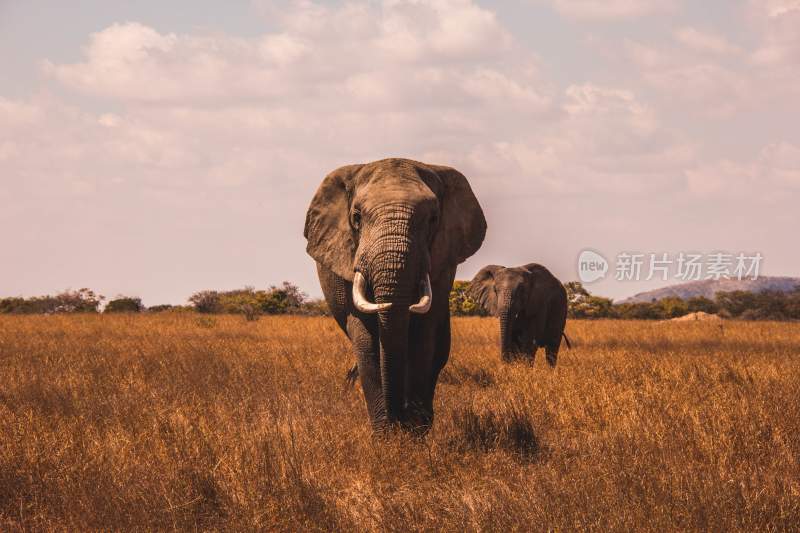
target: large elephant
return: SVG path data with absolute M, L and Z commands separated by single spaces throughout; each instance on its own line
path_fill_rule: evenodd
M 564 332 L 567 314 L 567 295 L 562 283 L 544 267 L 538 264 L 532 263 L 520 267 L 508 268 L 497 265 L 486 266 L 477 273 L 470 284 L 469 295 L 492 315 L 498 317 L 500 324 L 500 354 L 504 361 L 520 358 L 529 358 L 533 362 L 538 347 L 544 346 L 548 365 L 555 367 L 562 337 L 570 344 Z
M 376 431 L 395 426 L 426 432 L 433 420 L 433 396 L 439 373 L 448 360 L 450 347 L 449 295 L 458 265 L 478 250 L 485 236 L 486 223 L 482 210 L 465 177 L 453 168 L 425 164 L 405 159 L 387 159 L 375 162 L 341 167 L 325 177 L 308 208 L 304 234 L 308 241 L 307 252 L 315 259 L 323 293 L 336 321 L 351 341 L 370 419 Z

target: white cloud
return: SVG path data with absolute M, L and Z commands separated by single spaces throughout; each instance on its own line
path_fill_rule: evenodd
M 302 1 L 281 12 L 277 31 L 248 39 L 224 35 L 162 33 L 136 22 L 114 24 L 90 36 L 81 61 L 71 64 L 45 63 L 45 72 L 60 84 L 98 102 L 110 101 L 115 111 L 86 111 L 51 100 L 0 100 L 0 119 L 8 126 L 0 155 L 11 173 L 26 171 L 43 191 L 102 195 L 110 184 L 139 184 L 159 201 L 177 203 L 196 184 L 232 189 L 264 186 L 287 179 L 318 177 L 339 164 L 391 155 L 410 156 L 465 153 L 478 144 L 478 136 L 503 139 L 527 130 L 532 119 L 546 124 L 558 113 L 556 88 L 540 76 L 537 57 L 517 45 L 492 12 L 466 0 L 428 1 L 388 1 L 382 4 L 329 7 Z M 212 194 L 190 195 L 197 207 L 215 200 Z M 36 121 L 29 135 L 24 129 L 30 121 Z M 54 176 L 52 167 L 64 169 Z
M 733 45 L 723 36 L 691 27 L 683 27 L 676 30 L 674 33 L 676 40 L 682 44 L 697 51 L 723 55 L 735 53 L 740 49 Z
M 800 61 L 800 2 L 793 0 L 774 0 L 763 2 L 752 2 L 751 11 L 752 15 L 751 19 L 753 24 L 761 29 L 762 35 L 762 40 L 759 46 L 752 54 L 752 60 L 755 65 L 780 71 L 784 74 L 790 74 L 786 71 L 792 70 L 791 74 L 797 73 L 797 66 Z
M 514 139 L 483 143 L 472 149 L 463 164 L 478 175 L 486 176 L 512 190 L 520 188 L 520 183 L 527 184 L 525 191 L 545 191 L 551 194 L 597 194 L 601 196 L 610 194 L 634 197 L 647 191 L 661 189 L 693 161 L 694 153 L 691 146 L 677 142 L 673 135 L 663 129 L 655 112 L 637 99 L 632 91 L 592 84 L 567 86 L 561 99 L 562 116 L 542 128 L 519 133 Z
M 30 125 L 38 123 L 43 117 L 38 107 L 26 102 L 9 100 L 0 96 L 0 124 L 8 128 L 18 126 Z
M 800 0 L 759 0 L 752 2 L 757 6 L 763 9 L 769 17 L 779 17 L 796 12 L 800 11 Z
M 742 108 L 745 101 L 751 94 L 750 81 L 740 73 L 714 63 L 698 63 L 647 72 L 644 76 L 645 80 L 666 95 L 677 100 L 690 105 L 704 115 L 729 116 Z
M 116 103 L 120 111 L 82 117 L 85 134 L 53 142 L 55 151 L 79 159 L 93 152 L 92 144 L 101 144 L 117 179 L 134 180 L 149 176 L 154 188 L 200 181 L 237 188 L 259 180 L 276 168 L 308 167 L 307 147 L 315 146 L 314 168 L 387 155 L 437 155 L 510 180 L 530 175 L 553 191 L 575 191 L 583 187 L 636 192 L 666 185 L 688 172 L 701 175 L 697 143 L 663 126 L 657 107 L 642 100 L 636 89 L 586 82 L 559 87 L 542 76 L 538 58 L 520 46 L 492 12 L 467 0 L 387 1 L 380 4 L 327 6 L 302 1 L 279 13 L 276 32 L 247 39 L 223 35 L 161 33 L 139 23 L 115 24 L 90 37 L 82 63 L 47 65 L 47 72 L 66 86 L 88 95 L 98 95 Z M 627 41 L 626 49 L 639 70 L 641 82 L 665 95 L 675 105 L 688 105 L 703 115 L 720 116 L 735 113 L 756 88 L 742 73 L 715 60 L 715 56 L 739 56 L 739 49 L 724 37 L 688 26 L 674 30 L 677 46 L 660 47 Z M 578 16 L 636 16 L 675 8 L 675 1 L 566 2 L 555 0 L 555 8 Z M 0 103 L 0 113 L 23 119 L 50 113 L 30 103 Z M 10 138 L 1 152 L 6 160 L 25 151 Z M 489 171 L 493 164 L 503 173 Z
M 784 190 L 787 186 L 796 190 L 800 188 L 800 146 L 784 141 L 767 145 L 760 153 L 757 164 L 757 175 L 766 180 L 778 190 Z
M 513 41 L 491 12 L 465 0 L 446 0 L 428 3 L 394 1 L 371 7 L 347 5 L 336 8 L 301 2 L 282 15 L 283 31 L 256 39 L 243 39 L 217 35 L 210 36 L 162 34 L 138 23 L 116 24 L 92 36 L 86 50 L 86 62 L 62 65 L 46 64 L 45 71 L 74 90 L 121 101 L 166 104 L 190 103 L 217 104 L 247 100 L 269 101 L 286 98 L 312 98 L 339 93 L 383 105 L 429 95 L 434 85 L 416 75 L 422 67 L 438 69 L 441 90 L 449 94 L 433 95 L 441 100 L 462 99 L 471 93 L 461 90 L 461 85 L 475 77 L 474 83 L 486 85 L 487 75 L 500 85 L 488 92 L 493 95 L 507 86 L 500 71 Z M 514 92 L 525 99 L 537 89 L 528 85 Z M 514 59 L 516 68 L 526 67 Z
M 800 61 L 800 10 L 795 0 L 751 0 L 748 9 L 739 9 L 754 33 L 747 38 L 757 42 L 750 50 L 734 43 L 726 36 L 688 26 L 678 28 L 673 31 L 674 43 L 662 43 L 626 41 L 624 47 L 641 80 L 659 92 L 664 99 L 663 107 L 678 105 L 708 117 L 731 117 L 756 110 L 764 112 L 781 108 L 786 112 L 800 109 L 800 70 L 796 69 Z
M 568 17 L 582 19 L 624 19 L 633 18 L 660 13 L 674 11 L 680 4 L 679 0 L 540 0 L 548 3 L 561 14 Z
M 694 146 L 662 127 L 656 109 L 642 101 L 632 89 L 589 83 L 573 84 L 561 89 L 541 76 L 538 58 L 517 44 L 492 12 L 466 0 L 388 1 L 378 5 L 343 5 L 335 8 L 301 1 L 281 14 L 276 32 L 248 39 L 219 35 L 163 34 L 139 23 L 116 24 L 90 37 L 84 61 L 72 64 L 49 64 L 47 70 L 55 79 L 74 90 L 114 101 L 122 110 L 84 118 L 84 135 L 51 141 L 85 159 L 100 146 L 105 157 L 101 166 L 119 182 L 147 181 L 149 189 L 165 192 L 157 197 L 173 199 L 194 182 L 233 189 L 278 181 L 284 173 L 300 177 L 301 169 L 321 174 L 338 164 L 392 155 L 444 158 L 440 162 L 460 165 L 489 179 L 526 182 L 531 191 L 538 186 L 557 194 L 589 190 L 633 194 L 668 186 L 696 156 Z M 656 4 L 618 3 L 611 9 L 632 13 L 656 8 Z M 686 91 L 684 80 L 655 80 Z M 103 174 L 93 170 L 81 175 L 81 180 L 102 179 Z M 652 67 L 658 71 L 663 60 L 655 58 Z
M 83 56 L 74 63 L 46 62 L 45 71 L 51 81 L 27 98 L 0 98 L 0 189 L 15 205 L 0 211 L 6 224 L 23 213 L 33 220 L 29 231 L 47 234 L 55 227 L 50 247 L 74 241 L 75 236 L 105 245 L 145 241 L 145 234 L 162 244 L 166 264 L 184 265 L 191 257 L 201 268 L 228 273 L 236 251 L 264 243 L 264 254 L 293 253 L 286 267 L 270 264 L 270 276 L 286 275 L 311 288 L 314 269 L 306 280 L 293 277 L 308 261 L 302 254 L 302 217 L 311 193 L 325 173 L 338 165 L 396 155 L 453 165 L 468 175 L 475 189 L 481 193 L 497 242 L 499 232 L 545 215 L 557 218 L 561 203 L 587 212 L 574 212 L 558 221 L 572 228 L 574 238 L 602 238 L 603 227 L 622 237 L 647 230 L 631 222 L 632 210 L 651 216 L 643 206 L 671 204 L 679 210 L 688 200 L 700 203 L 745 190 L 733 199 L 755 203 L 785 199 L 798 190 L 798 140 L 781 133 L 741 129 L 745 111 L 797 109 L 793 9 L 773 8 L 752 22 L 758 47 L 748 49 L 731 35 L 715 34 L 692 25 L 674 29 L 673 39 L 631 41 L 620 36 L 605 50 L 584 50 L 595 69 L 561 68 L 576 51 L 543 58 L 514 37 L 489 8 L 466 0 L 319 5 L 301 1 L 270 15 L 275 30 L 258 36 L 161 32 L 137 22 L 114 24 L 88 37 Z M 624 18 L 666 12 L 678 2 L 552 2 L 569 17 Z M 733 150 L 717 136 L 731 122 L 730 137 L 754 152 Z M 260 269 L 270 260 L 263 255 L 244 262 Z M 532 245 L 548 239 L 535 232 L 522 237 Z M 206 242 L 219 248 L 219 260 L 207 257 Z M 59 232 L 63 228 L 77 228 L 72 241 Z M 257 227 L 280 220 L 280 230 Z M 93 272 L 85 263 L 72 272 Z M 68 89 L 80 98 L 57 96 Z M 127 242 L 117 234 L 130 230 Z
M 738 197 L 742 199 L 753 199 L 761 197 L 771 198 L 773 201 L 784 196 L 787 189 L 800 189 L 800 148 L 784 140 L 765 146 L 754 160 L 745 162 L 726 159 L 702 164 L 695 168 L 687 170 L 685 174 L 689 190 L 694 194 L 701 196 L 719 196 Z

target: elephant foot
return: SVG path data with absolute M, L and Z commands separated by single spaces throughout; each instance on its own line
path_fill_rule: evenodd
M 432 427 L 434 417 L 432 410 L 423 407 L 417 408 L 409 407 L 404 411 L 402 419 L 398 420 L 389 420 L 384 418 L 377 420 L 373 420 L 372 425 L 373 433 L 377 436 L 383 438 L 388 438 L 394 435 L 400 434 L 409 435 L 413 437 L 421 438 L 425 437 Z
M 398 421 L 394 422 L 372 423 L 373 435 L 380 439 L 391 439 L 392 437 L 407 436 L 417 439 L 423 439 L 428 433 L 432 426 L 432 421 L 429 423 L 421 421 L 405 421 L 401 422 Z
M 434 417 L 432 409 L 424 406 L 420 406 L 408 405 L 404 414 L 404 419 L 402 423 L 404 430 L 418 437 L 424 437 L 429 431 L 432 426 Z
M 520 351 L 521 352 L 513 352 L 504 354 L 501 356 L 503 363 L 511 363 L 528 362 L 533 360 L 530 355 Z

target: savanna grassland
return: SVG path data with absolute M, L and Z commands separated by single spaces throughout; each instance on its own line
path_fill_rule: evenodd
M 397 531 L 406 530 L 509 531 L 548 530 L 790 530 L 800 527 L 800 324 L 730 322 L 723 324 L 601 321 L 571 321 L 567 327 L 574 349 L 563 347 L 557 370 L 549 370 L 541 353 L 534 366 L 501 364 L 496 353 L 497 327 L 493 319 L 455 318 L 452 355 L 437 388 L 435 429 L 421 442 L 399 434 L 382 440 L 371 436 L 360 390 L 343 388 L 343 377 L 352 362 L 345 338 L 328 318 L 266 317 L 253 323 L 236 316 L 201 316 L 189 312 L 148 315 L 0 316 L 0 529 L 128 530 L 132 529 Z

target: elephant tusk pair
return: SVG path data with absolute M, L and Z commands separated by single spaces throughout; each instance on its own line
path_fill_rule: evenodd
M 363 275 L 358 271 L 354 274 L 352 295 L 354 306 L 361 312 L 367 314 L 375 314 L 381 311 L 387 310 L 392 306 L 392 302 L 378 304 L 371 302 L 366 298 L 365 291 L 366 281 Z M 427 313 L 430 309 L 432 301 L 432 291 L 430 283 L 430 278 L 427 273 L 422 283 L 422 295 L 418 303 L 411 305 L 409 308 L 410 313 L 423 314 Z

